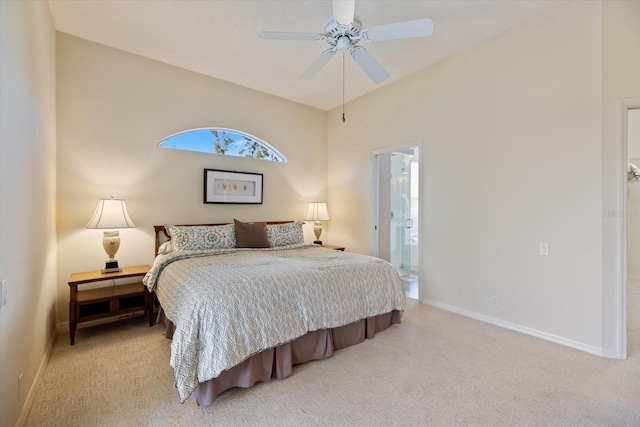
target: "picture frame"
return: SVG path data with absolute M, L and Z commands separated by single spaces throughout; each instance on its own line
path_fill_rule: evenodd
M 262 204 L 263 198 L 263 174 L 233 171 L 210 169 L 204 169 L 204 204 Z

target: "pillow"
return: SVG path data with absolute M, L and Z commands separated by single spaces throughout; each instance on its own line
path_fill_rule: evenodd
M 285 246 L 295 244 L 304 243 L 303 226 L 304 222 L 299 221 L 295 222 L 282 224 L 269 224 L 266 226 L 269 243 L 271 247 Z
M 235 226 L 236 248 L 269 248 L 269 242 L 267 234 L 266 222 L 254 222 L 244 223 L 234 219 Z
M 167 254 L 173 251 L 173 245 L 171 241 L 169 240 L 160 245 L 160 246 L 158 250 L 158 255 L 162 255 Z
M 234 226 L 231 224 L 216 226 L 164 226 L 171 237 L 172 244 L 174 250 L 194 250 L 234 248 L 236 244 L 235 239 Z

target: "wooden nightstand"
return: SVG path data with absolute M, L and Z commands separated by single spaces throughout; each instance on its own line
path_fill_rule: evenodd
M 340 251 L 344 251 L 346 247 L 333 245 L 323 244 L 325 245 L 321 245 L 326 248 Z
M 70 344 L 74 345 L 77 324 L 96 319 L 116 316 L 121 314 L 143 310 L 147 313 L 150 327 L 154 325 L 154 297 L 141 282 L 86 290 L 78 290 L 79 285 L 104 281 L 136 277 L 142 278 L 151 268 L 147 265 L 123 268 L 122 272 L 109 273 L 103 274 L 100 270 L 87 272 L 74 273 L 69 277 L 68 284 L 70 288 L 69 321 Z

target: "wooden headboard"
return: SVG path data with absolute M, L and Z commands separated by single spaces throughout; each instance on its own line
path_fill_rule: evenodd
M 157 254 L 160 246 L 160 245 L 166 241 L 170 240 L 171 238 L 167 232 L 165 225 L 154 225 L 155 235 L 155 244 L 154 259 Z M 214 224 L 195 224 L 177 225 L 180 226 L 213 226 L 226 225 L 231 223 L 216 223 Z M 279 224 L 291 223 L 295 221 L 288 220 L 290 221 L 268 221 L 265 223 L 272 225 Z

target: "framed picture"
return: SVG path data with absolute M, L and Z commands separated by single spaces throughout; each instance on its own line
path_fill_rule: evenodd
M 262 204 L 263 184 L 263 174 L 209 169 L 204 169 L 204 203 L 245 204 Z

